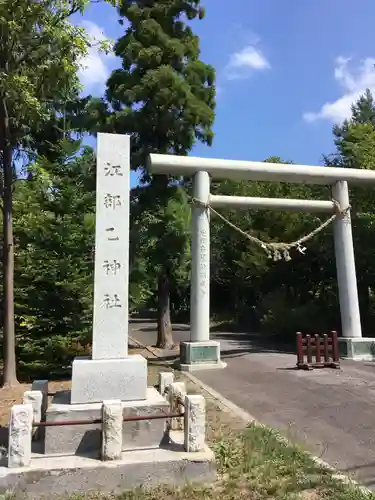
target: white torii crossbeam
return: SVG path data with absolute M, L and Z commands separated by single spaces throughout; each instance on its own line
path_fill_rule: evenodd
M 268 209 L 290 211 L 321 212 L 333 213 L 336 207 L 332 200 L 301 200 L 210 195 L 210 176 L 214 179 L 239 179 L 253 181 L 266 181 L 331 185 L 333 199 L 339 203 L 342 212 L 334 220 L 334 240 L 341 319 L 342 335 L 339 343 L 342 356 L 354 359 L 375 359 L 372 348 L 374 339 L 362 338 L 349 201 L 348 182 L 354 185 L 375 184 L 375 170 L 269 163 L 192 157 L 171 155 L 151 154 L 148 161 L 148 168 L 151 173 L 193 177 L 193 197 L 201 203 L 194 204 L 192 210 L 192 251 L 190 323 L 191 331 L 190 342 L 181 343 L 181 368 L 190 371 L 196 369 L 221 367 L 225 366 L 220 360 L 220 343 L 210 340 L 210 299 L 209 295 L 210 279 L 210 246 L 209 207 L 227 207 L 249 209 Z
M 375 171 L 363 169 L 356 169 L 336 167 L 309 166 L 305 165 L 285 164 L 204 158 L 185 156 L 150 154 L 148 168 L 152 173 L 167 174 L 177 176 L 192 176 L 198 171 L 208 172 L 213 179 L 237 179 L 259 181 L 274 181 L 296 183 L 321 184 L 333 184 L 338 181 L 347 181 L 353 184 L 362 184 L 375 183 Z

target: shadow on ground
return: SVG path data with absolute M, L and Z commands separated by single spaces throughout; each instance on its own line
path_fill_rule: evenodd
M 222 346 L 222 357 L 233 357 L 250 353 L 268 353 L 266 352 L 293 354 L 295 353 L 294 345 L 290 343 L 282 342 L 278 336 L 269 334 L 245 332 L 215 331 L 217 332 L 212 332 L 211 339 L 221 342 Z
M 221 355 L 223 359 L 244 356 L 251 353 L 274 353 L 295 354 L 295 349 L 294 344 L 286 342 L 277 335 L 273 334 L 259 333 L 240 331 L 237 325 L 225 324 L 211 327 L 211 340 L 219 341 L 221 345 Z M 136 319 L 130 321 L 129 335 L 142 344 L 154 347 L 156 346 L 157 336 L 156 323 L 152 320 L 140 320 Z M 181 342 L 190 340 L 190 327 L 186 324 L 173 324 L 173 338 L 176 345 Z M 165 351 L 160 354 L 160 358 L 169 361 L 176 358 L 175 351 Z

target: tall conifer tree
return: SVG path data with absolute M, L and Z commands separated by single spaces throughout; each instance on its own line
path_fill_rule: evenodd
M 169 347 L 173 344 L 169 306 L 170 284 L 175 265 L 174 253 L 184 250 L 169 245 L 172 238 L 167 237 L 163 246 L 164 227 L 170 223 L 168 214 L 163 218 L 162 214 L 167 212 L 170 178 L 166 176 L 150 177 L 145 169 L 147 155 L 151 153 L 169 153 L 185 155 L 191 151 L 196 140 L 211 145 L 213 137 L 212 129 L 215 113 L 215 70 L 200 60 L 199 38 L 193 33 L 190 22 L 198 18 L 202 20 L 204 13 L 199 0 L 145 0 L 133 1 L 123 0 L 119 5 L 120 24 L 126 24 L 125 34 L 118 39 L 114 49 L 116 55 L 122 59 L 122 67 L 114 71 L 108 80 L 106 96 L 108 104 L 104 121 L 109 131 L 131 134 L 132 154 L 132 169 L 143 169 L 142 182 L 151 182 L 142 200 L 145 210 L 152 207 L 160 216 L 153 228 L 161 243 L 156 246 L 158 270 L 158 347 Z M 181 234 L 175 239 L 181 247 Z M 103 113 L 103 102 L 100 107 Z

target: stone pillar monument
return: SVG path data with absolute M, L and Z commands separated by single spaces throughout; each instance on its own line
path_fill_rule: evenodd
M 130 152 L 130 137 L 125 135 L 105 134 L 99 133 L 97 141 L 97 167 L 95 255 L 94 302 L 92 358 L 76 358 L 73 363 L 71 399 L 72 404 L 100 402 L 104 400 L 117 399 L 124 401 L 146 400 L 147 386 L 147 361 L 140 355 L 128 356 L 128 292 L 129 270 Z

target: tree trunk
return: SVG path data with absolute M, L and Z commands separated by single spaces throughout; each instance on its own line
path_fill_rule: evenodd
M 166 272 L 160 274 L 158 281 L 158 325 L 157 348 L 171 349 L 174 344 L 172 334 L 172 328 L 170 314 L 170 301 L 169 278 Z
M 18 384 L 16 372 L 15 335 L 14 314 L 14 258 L 13 225 L 12 188 L 13 180 L 12 157 L 12 150 L 10 138 L 9 118 L 8 116 L 5 98 L 3 97 L 1 105 L 1 127 L 3 147 L 2 146 L 3 180 L 3 258 L 3 283 L 4 305 L 3 346 L 3 385 L 14 385 Z
M 169 271 L 165 265 L 158 278 L 158 315 L 157 322 L 158 326 L 157 345 L 158 348 L 171 349 L 174 344 L 172 334 L 172 328 L 170 314 L 170 292 Z M 153 203 L 165 207 L 168 185 L 168 176 L 164 175 L 160 175 L 152 177 L 152 185 L 155 195 Z

